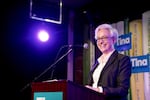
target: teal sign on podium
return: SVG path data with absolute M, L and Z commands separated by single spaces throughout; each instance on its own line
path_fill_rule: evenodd
M 63 100 L 63 93 L 61 92 L 56 91 L 58 92 L 34 92 L 34 100 Z

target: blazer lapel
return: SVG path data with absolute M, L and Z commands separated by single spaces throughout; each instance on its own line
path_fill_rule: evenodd
M 92 74 L 98 65 L 99 64 L 97 60 L 96 62 L 93 66 L 91 70 L 92 72 Z
M 118 54 L 119 53 L 115 50 L 108 60 L 102 71 L 102 73 L 108 68 L 110 64 L 112 64 L 117 57 Z

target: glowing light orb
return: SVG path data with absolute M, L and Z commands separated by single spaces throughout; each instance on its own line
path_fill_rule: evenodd
M 41 40 L 39 41 L 45 42 L 49 40 L 49 34 L 45 31 L 43 30 L 38 33 L 38 38 Z

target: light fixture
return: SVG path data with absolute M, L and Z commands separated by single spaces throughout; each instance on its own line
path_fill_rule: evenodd
M 47 22 L 49 22 L 59 24 L 63 23 L 62 22 L 62 0 L 30 0 L 30 18 L 33 19 L 42 21 Z

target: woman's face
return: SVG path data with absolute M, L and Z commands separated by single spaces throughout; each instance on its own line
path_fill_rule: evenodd
M 113 49 L 114 51 L 114 39 L 111 35 L 108 29 L 103 29 L 99 30 L 99 32 L 97 34 L 97 45 L 99 49 L 102 53 L 108 53 L 112 51 Z

